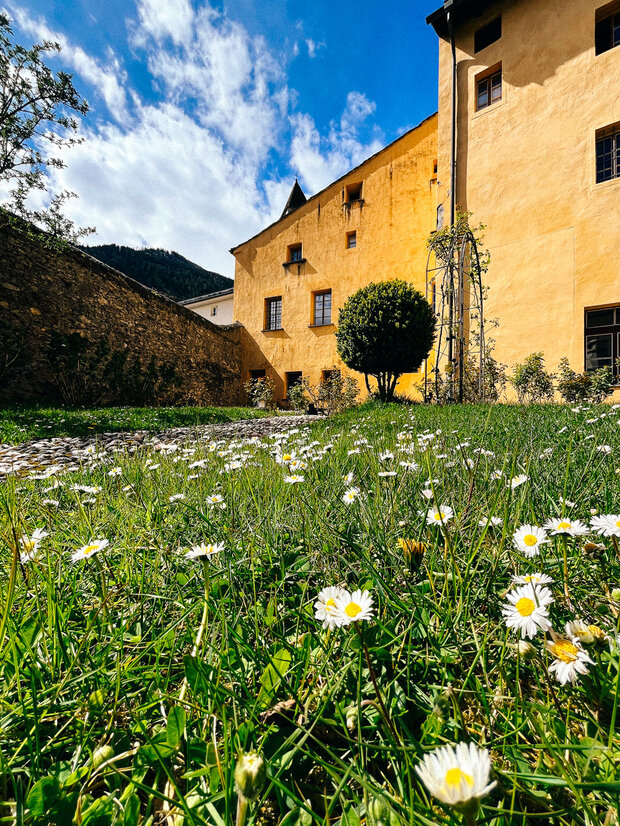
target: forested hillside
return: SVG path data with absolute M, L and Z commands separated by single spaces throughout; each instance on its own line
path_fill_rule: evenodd
M 217 273 L 206 270 L 175 252 L 150 248 L 137 250 L 124 246 L 110 244 L 95 246 L 82 246 L 85 252 L 120 271 L 144 285 L 176 300 L 181 300 L 233 287 L 233 280 Z

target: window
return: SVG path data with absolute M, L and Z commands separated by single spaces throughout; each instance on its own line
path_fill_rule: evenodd
M 302 261 L 302 244 L 295 244 L 288 247 L 287 261 L 291 263 L 297 263 Z
M 501 64 L 485 71 L 482 75 L 476 76 L 476 111 L 485 108 L 502 99 L 502 75 Z
M 264 380 L 266 377 L 266 370 L 264 369 L 249 370 L 249 375 L 251 380 Z
M 593 371 L 601 367 L 610 366 L 617 376 L 619 372 L 617 361 L 620 357 L 620 306 L 585 310 L 585 368 L 587 372 Z
M 295 371 L 293 372 L 286 372 L 285 376 L 286 382 L 286 396 L 288 396 L 292 388 L 302 383 L 302 371 Z
M 348 249 L 355 248 L 356 246 L 356 231 L 346 233 L 346 245 Z
M 325 326 L 331 324 L 331 309 L 332 293 L 330 289 L 325 291 L 319 292 L 313 294 L 313 326 Z
M 598 130 L 596 133 L 596 182 L 598 183 L 616 178 L 620 178 L 620 123 L 605 129 Z
M 265 299 L 265 324 L 264 329 L 267 331 L 282 329 L 282 296 Z
M 620 3 L 614 2 L 603 7 L 597 10 L 596 14 L 595 33 L 595 53 L 598 55 L 615 47 L 620 45 Z
M 501 38 L 502 30 L 502 21 L 500 16 L 491 21 L 476 31 L 474 35 L 474 53 L 478 52 L 485 48 L 494 42 Z
M 362 182 L 350 184 L 345 187 L 345 195 L 344 199 L 346 204 L 362 200 Z
M 210 315 L 213 317 L 217 315 L 217 305 L 215 305 L 211 307 Z

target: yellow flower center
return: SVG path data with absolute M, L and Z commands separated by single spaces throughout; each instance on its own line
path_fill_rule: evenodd
M 283 457 L 283 461 L 290 461 L 292 458 L 293 457 L 289 454 L 284 454 Z
M 534 575 L 526 575 L 524 578 L 524 582 L 529 583 L 533 582 L 534 581 L 538 581 L 538 577 Z
M 557 527 L 557 528 L 562 530 L 566 530 L 571 528 L 571 523 L 567 522 L 560 522 Z
M 595 625 L 589 625 L 588 628 L 590 632 L 595 639 L 602 640 L 605 638 L 605 634 L 603 630 L 599 627 Z
M 21 541 L 23 546 L 26 551 L 30 551 L 35 547 L 36 543 L 32 540 L 29 538 L 25 538 Z
M 552 644 L 551 649 L 552 653 L 559 659 L 566 663 L 572 663 L 578 659 L 577 655 L 578 649 L 574 644 L 567 640 L 561 640 Z
M 467 774 L 457 767 L 447 770 L 445 777 L 445 786 L 453 788 L 460 786 L 463 780 L 466 782 L 469 787 L 473 786 L 474 780 L 472 776 Z
M 534 546 L 537 544 L 538 540 L 536 536 L 532 534 L 528 534 L 523 537 L 523 541 L 525 545 L 530 546 Z
M 345 612 L 349 617 L 354 618 L 360 614 L 362 610 L 361 606 L 354 602 L 350 602 L 345 608 Z
M 85 556 L 86 555 L 90 554 L 98 550 L 98 545 L 91 545 L 87 546 L 84 552 Z
M 439 521 L 445 518 L 445 514 L 441 512 L 439 512 L 435 514 L 434 515 L 435 520 Z
M 620 528 L 620 520 L 617 520 L 615 524 L 617 528 Z
M 325 606 L 328 611 L 330 611 L 336 608 L 336 604 L 333 598 L 330 598 L 326 601 Z
M 533 600 L 526 597 L 522 597 L 517 602 L 515 606 L 519 614 L 524 617 L 530 616 L 534 611 L 536 606 Z

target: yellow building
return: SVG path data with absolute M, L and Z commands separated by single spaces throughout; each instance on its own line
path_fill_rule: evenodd
M 337 357 L 335 335 L 338 310 L 350 294 L 372 281 L 403 278 L 424 292 L 427 255 L 426 239 L 435 226 L 437 175 L 437 116 L 433 115 L 335 182 L 307 200 L 296 183 L 281 219 L 231 251 L 236 257 L 233 318 L 242 324 L 242 379 L 269 375 L 275 380 L 278 399 L 303 376 L 316 386 L 335 365 L 347 372 Z M 419 376 L 403 376 L 396 391 L 410 393 Z
M 486 281 L 490 289 L 486 315 L 498 319 L 496 357 L 511 367 L 533 351 L 543 351 L 549 368 L 555 369 L 561 356 L 568 356 L 573 369 L 594 369 L 620 358 L 620 0 L 606 4 L 598 0 L 500 0 L 449 0 L 428 18 L 439 36 L 438 153 L 441 207 L 446 223 L 455 205 L 473 213 L 473 220 L 487 225 L 485 241 L 492 258 Z

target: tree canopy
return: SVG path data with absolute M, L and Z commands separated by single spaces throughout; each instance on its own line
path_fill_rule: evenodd
M 351 368 L 364 374 L 367 389 L 370 393 L 369 376 L 375 377 L 380 397 L 383 401 L 392 399 L 399 376 L 417 370 L 428 355 L 433 344 L 435 332 L 435 317 L 429 303 L 412 285 L 402 280 L 392 280 L 369 284 L 350 296 L 340 310 L 336 335 L 338 352 L 344 363 Z
M 89 106 L 74 88 L 71 75 L 61 71 L 54 73 L 43 60 L 45 54 L 59 52 L 61 47 L 58 43 L 46 40 L 28 49 L 14 42 L 10 21 L 6 14 L 0 13 L 0 181 L 7 181 L 12 188 L 6 206 L 23 218 L 34 222 L 52 234 L 73 240 L 94 230 L 76 229 L 70 220 L 61 214 L 61 207 L 68 198 L 75 197 L 74 193 L 65 191 L 51 196 L 47 209 L 33 210 L 27 204 L 28 195 L 34 190 L 47 190 L 49 168 L 61 168 L 66 166 L 61 158 L 48 154 L 45 150 L 72 145 L 81 141 L 75 134 L 78 129 L 78 121 L 75 115 L 84 116 Z

